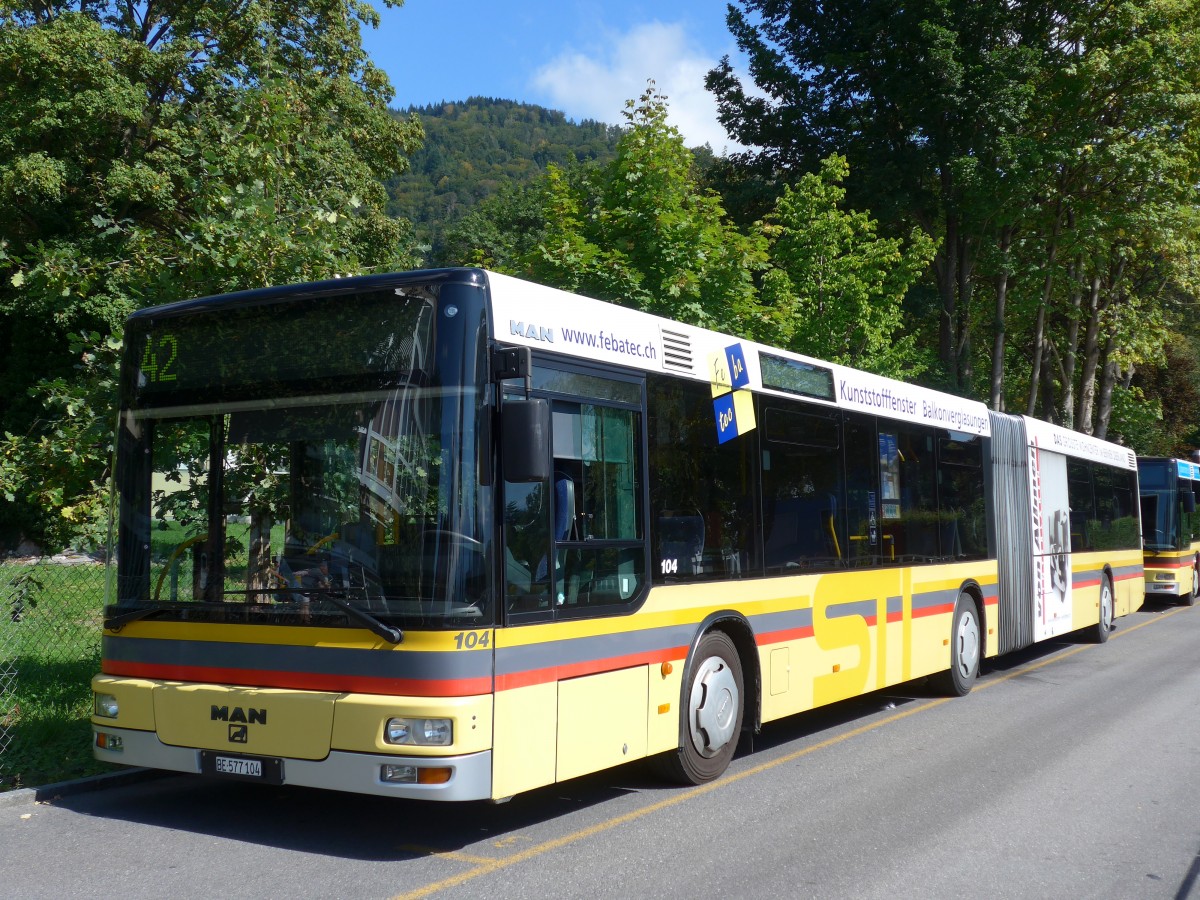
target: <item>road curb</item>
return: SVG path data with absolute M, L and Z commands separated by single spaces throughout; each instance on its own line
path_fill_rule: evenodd
M 132 768 L 125 770 L 92 776 L 38 787 L 21 789 L 0 793 L 0 809 L 31 805 L 37 802 L 51 802 L 58 799 L 152 780 L 171 774 L 160 770 L 140 768 Z

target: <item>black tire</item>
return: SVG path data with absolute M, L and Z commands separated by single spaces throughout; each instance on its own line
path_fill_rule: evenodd
M 960 593 L 955 605 L 950 631 L 951 667 L 937 678 L 938 686 L 950 696 L 964 696 L 970 692 L 978 676 L 983 650 L 983 639 L 978 609 L 972 597 L 965 593 Z
M 1111 580 L 1106 573 L 1102 578 L 1100 589 L 1099 621 L 1091 630 L 1092 640 L 1098 644 L 1106 643 L 1110 633 L 1113 629 L 1114 611 L 1114 595 Z
M 722 631 L 711 631 L 703 636 L 689 660 L 681 695 L 679 748 L 656 757 L 652 761 L 659 774 L 671 781 L 686 784 L 701 784 L 714 780 L 725 771 L 736 749 L 740 734 L 744 708 L 743 674 L 739 656 L 731 639 Z

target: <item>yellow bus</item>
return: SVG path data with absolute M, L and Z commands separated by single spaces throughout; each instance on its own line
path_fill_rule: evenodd
M 1145 591 L 1147 596 L 1159 596 L 1194 606 L 1200 586 L 1200 515 L 1197 511 L 1196 492 L 1200 487 L 1200 464 L 1176 459 L 1147 457 L 1138 459 L 1144 546 Z
M 230 779 L 436 800 L 497 799 L 644 757 L 681 783 L 705 783 L 725 770 L 742 734 L 784 716 L 930 675 L 955 695 L 969 692 L 983 659 L 1067 632 L 1086 631 L 1099 641 L 1144 598 L 1136 460 L 1127 449 L 1029 419 L 990 412 L 981 404 L 481 270 L 453 269 L 351 278 L 214 297 L 143 310 L 126 322 L 114 504 L 115 540 L 92 722 L 97 759 Z

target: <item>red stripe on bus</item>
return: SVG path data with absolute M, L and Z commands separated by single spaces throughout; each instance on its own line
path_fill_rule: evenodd
M 954 603 L 912 609 L 912 618 L 916 618 L 952 613 L 955 605 Z
M 273 688 L 337 692 L 350 692 L 381 695 L 400 695 L 416 697 L 455 697 L 488 694 L 492 689 L 491 678 L 453 679 L 397 679 L 315 673 L 154 664 L 105 660 L 101 667 L 104 674 L 167 680 Z
M 756 644 L 761 646 L 812 637 L 815 633 L 812 625 L 770 632 L 756 635 Z

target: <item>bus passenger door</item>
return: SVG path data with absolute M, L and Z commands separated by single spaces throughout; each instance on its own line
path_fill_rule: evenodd
M 497 630 L 493 792 L 500 797 L 646 755 L 648 670 L 646 666 L 609 668 L 608 657 L 622 655 L 623 639 L 601 627 L 579 627 L 579 619 L 611 618 L 614 623 L 630 621 L 625 614 L 643 597 L 646 588 L 641 379 L 534 368 L 534 392 L 545 385 L 551 403 L 548 478 L 526 483 L 504 482 L 503 517 L 503 571 L 505 626 Z

